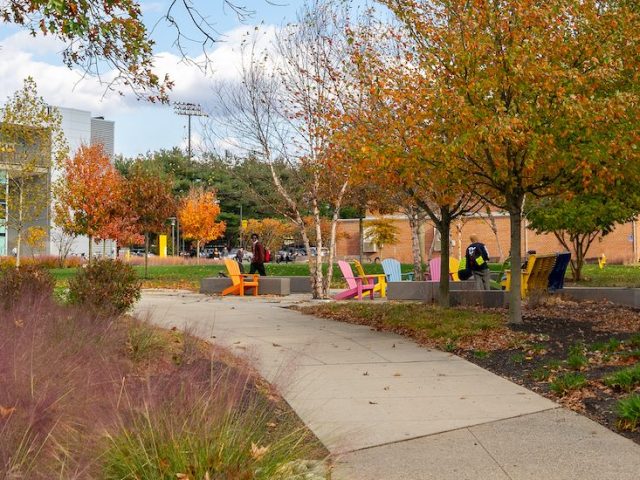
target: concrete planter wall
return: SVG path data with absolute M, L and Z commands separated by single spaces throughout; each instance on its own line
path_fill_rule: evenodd
M 277 278 L 288 279 L 290 283 L 290 293 L 294 294 L 297 293 L 312 293 L 311 281 L 309 276 L 275 276 L 267 278 Z
M 594 301 L 608 301 L 620 305 L 636 308 L 640 308 L 640 288 L 599 287 L 566 287 L 556 293 L 563 297 L 578 301 L 583 301 L 587 300 Z
M 493 291 L 475 290 L 475 281 L 465 281 L 463 282 L 450 282 L 450 298 L 452 306 L 463 305 L 476 305 L 494 308 L 506 305 L 506 296 L 504 291 Z M 422 301 L 428 303 L 437 303 L 439 296 L 439 282 L 419 281 L 411 282 L 389 282 L 387 289 L 387 298 L 390 300 L 407 300 Z
M 288 295 L 291 293 L 290 286 L 290 282 L 289 278 L 280 277 L 260 277 L 259 284 L 259 295 Z M 221 294 L 223 290 L 232 285 L 231 279 L 222 277 L 210 277 L 201 279 L 200 293 L 207 294 Z M 252 295 L 254 291 L 250 290 L 247 295 Z

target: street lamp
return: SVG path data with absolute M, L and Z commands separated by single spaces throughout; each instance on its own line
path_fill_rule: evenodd
M 192 156 L 191 137 L 191 118 L 194 116 L 206 117 L 208 116 L 202 109 L 201 105 L 199 104 L 187 102 L 174 102 L 174 111 L 177 115 L 186 116 L 188 117 L 188 157 L 190 160 Z
M 170 219 L 171 223 L 172 243 L 172 252 L 173 256 L 176 256 L 176 237 L 175 233 L 176 221 L 176 217 L 171 217 Z

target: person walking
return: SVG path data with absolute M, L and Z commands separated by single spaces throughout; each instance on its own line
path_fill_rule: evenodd
M 254 232 L 251 236 L 252 244 L 252 252 L 253 256 L 251 260 L 250 269 L 250 274 L 253 274 L 257 272 L 262 276 L 266 276 L 264 264 L 266 258 L 265 249 L 263 245 L 259 241 L 259 236 Z
M 490 290 L 490 271 L 488 265 L 489 259 L 489 255 L 485 245 L 480 241 L 478 236 L 473 233 L 470 237 L 471 244 L 466 248 L 466 265 L 471 271 L 475 280 L 476 288 L 479 290 Z
M 244 250 L 241 248 L 239 248 L 236 253 L 235 260 L 238 264 L 240 273 L 243 274 L 245 273 L 243 262 L 244 258 Z

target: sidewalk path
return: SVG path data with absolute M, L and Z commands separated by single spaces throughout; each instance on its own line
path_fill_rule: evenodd
M 503 479 L 640 479 L 640 446 L 581 416 L 561 408 L 555 403 L 451 354 L 420 347 L 411 341 L 395 334 L 373 331 L 369 328 L 306 316 L 285 308 L 296 300 L 295 296 L 285 298 L 211 297 L 185 292 L 145 291 L 136 311 L 164 327 L 186 328 L 202 338 L 215 341 L 251 358 L 263 376 L 278 386 L 286 400 L 331 452 L 340 455 L 332 478 L 336 480 Z

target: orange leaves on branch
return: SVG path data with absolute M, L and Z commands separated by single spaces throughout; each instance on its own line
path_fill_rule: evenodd
M 81 146 L 73 157 L 62 161 L 62 176 L 54 188 L 56 202 L 54 207 L 57 224 L 67 231 L 71 233 L 93 237 L 101 236 L 102 230 L 113 220 L 120 208 L 122 189 L 122 178 L 111 163 L 109 158 L 104 152 L 102 145 Z
M 220 208 L 216 201 L 215 192 L 207 191 L 200 187 L 193 187 L 182 201 L 179 207 L 178 216 L 183 234 L 185 238 L 195 240 L 198 242 L 205 243 L 219 238 L 224 234 L 226 227 L 225 222 L 216 222 L 216 219 L 220 213 Z
M 165 230 L 167 219 L 175 214 L 175 200 L 172 193 L 172 185 L 170 179 L 162 177 L 155 172 L 146 169 L 141 165 L 135 165 L 123 184 L 124 200 L 128 214 L 131 218 L 135 218 L 136 231 L 144 235 L 151 233 L 159 233 Z

